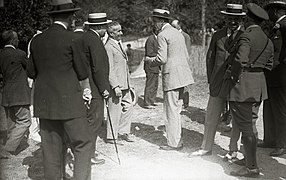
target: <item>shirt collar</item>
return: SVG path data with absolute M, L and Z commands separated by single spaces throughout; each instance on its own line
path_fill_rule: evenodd
M 161 30 L 163 30 L 168 24 L 169 26 L 169 23 L 166 23 L 162 26 Z
M 5 48 L 12 47 L 10 48 L 16 49 L 13 45 L 6 45 L 4 46 Z
M 235 29 L 233 33 L 237 33 L 242 27 L 240 24 L 236 30 Z M 229 37 L 231 34 L 232 33 L 230 29 L 228 27 L 227 30 L 227 36 Z
M 110 39 L 116 43 L 116 44 L 121 43 L 122 44 L 121 40 L 119 41 L 116 40 L 110 37 Z
M 98 37 L 100 37 L 99 33 L 95 30 L 90 28 L 90 30 L 94 32 Z
M 285 16 L 286 18 L 286 15 L 284 15 L 280 17 L 276 22 L 277 23 L 281 21 Z
M 180 30 L 178 31 L 182 33 L 182 29 L 178 29 Z
M 62 26 L 67 30 L 67 26 L 63 23 L 59 21 L 56 21 L 53 23 L 58 24 Z
M 84 30 L 82 29 L 75 29 L 74 32 L 84 32 Z

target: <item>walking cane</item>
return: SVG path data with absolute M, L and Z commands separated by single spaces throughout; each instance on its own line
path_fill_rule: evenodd
M 115 137 L 112 124 L 111 119 L 110 113 L 108 105 L 108 99 L 105 99 L 105 103 L 107 111 L 108 119 L 110 126 L 113 139 L 115 147 L 116 152 L 119 165 L 121 165 L 121 161 L 120 160 L 117 146 Z

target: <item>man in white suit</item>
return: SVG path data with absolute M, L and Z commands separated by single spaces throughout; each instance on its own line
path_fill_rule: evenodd
M 109 60 L 109 82 L 111 87 L 110 98 L 108 102 L 110 111 L 111 121 L 114 132 L 115 139 L 124 140 L 128 142 L 133 142 L 133 140 L 130 136 L 130 131 L 133 108 L 132 99 L 130 91 L 130 79 L 129 70 L 127 64 L 128 59 L 127 55 L 125 51 L 122 47 L 121 36 L 123 35 L 122 31 L 121 26 L 118 22 L 114 21 L 108 25 L 107 30 L 109 37 L 105 45 Z M 107 123 L 107 143 L 114 143 L 113 139 L 110 125 L 111 124 Z
M 156 57 L 152 58 L 147 57 L 145 61 L 150 61 L 154 66 L 158 66 L 162 65 L 162 82 L 164 94 L 164 110 L 166 117 L 165 123 L 166 129 L 167 140 L 167 144 L 160 147 L 161 150 L 180 150 L 183 146 L 181 138 L 181 125 L 180 114 L 183 102 L 182 97 L 184 87 L 190 84 L 194 83 L 191 71 L 188 64 L 188 60 L 189 58 L 184 38 L 182 34 L 176 29 L 169 24 L 169 11 L 161 9 L 154 9 L 152 16 L 155 28 L 161 31 L 158 35 L 158 52 Z

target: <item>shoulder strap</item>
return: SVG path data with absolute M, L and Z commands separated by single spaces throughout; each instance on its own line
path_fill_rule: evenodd
M 267 40 L 266 44 L 263 49 L 260 53 L 256 58 L 254 61 L 250 62 L 249 66 L 250 65 L 252 64 L 252 65 L 257 61 L 264 51 L 268 45 L 269 41 L 269 38 L 267 38 Z

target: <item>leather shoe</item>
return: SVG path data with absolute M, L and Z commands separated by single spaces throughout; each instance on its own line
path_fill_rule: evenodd
M 235 164 L 241 166 L 245 166 L 246 162 L 244 157 L 243 159 L 237 160 L 232 162 Z
M 270 156 L 278 157 L 283 155 L 286 154 L 286 149 L 282 148 L 276 148 L 275 150 L 270 153 Z
M 201 149 L 199 150 L 198 150 L 190 154 L 189 157 L 200 156 L 208 156 L 212 155 L 212 151 L 209 151 Z
M 243 168 L 237 171 L 234 171 L 230 172 L 230 175 L 233 176 L 248 177 L 252 177 L 253 178 L 258 177 L 260 173 L 259 170 L 260 169 L 254 168 L 256 169 L 251 169 L 244 167 Z
M 183 147 L 183 145 L 182 145 L 178 147 L 174 147 L 167 145 L 163 145 L 162 147 L 161 145 L 159 149 L 161 150 L 170 151 L 175 150 L 173 151 L 178 151 L 182 149 Z
M 97 165 L 101 165 L 105 163 L 105 160 L 103 159 L 98 158 L 94 157 L 91 158 L 91 163 Z
M 129 134 L 121 134 L 123 135 L 119 135 L 118 138 L 121 140 L 123 140 L 127 142 L 134 142 L 133 138 L 131 138 Z
M 106 141 L 105 142 L 109 144 L 114 144 L 114 139 L 106 139 Z M 119 141 L 119 140 L 115 140 L 116 144 L 118 145 L 122 145 L 124 144 Z
M 260 143 L 259 144 L 258 142 L 257 147 L 262 148 L 275 148 L 275 145 L 273 144 L 262 142 Z

